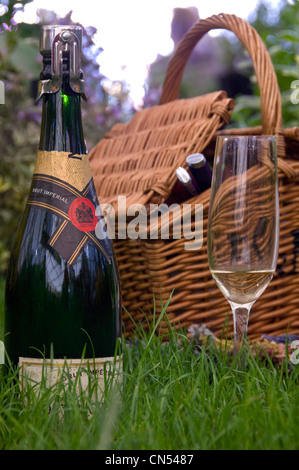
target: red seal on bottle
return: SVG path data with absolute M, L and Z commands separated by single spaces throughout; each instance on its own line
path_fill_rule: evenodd
M 94 231 L 98 221 L 98 219 L 95 213 L 95 207 L 89 199 L 81 197 L 83 198 L 76 198 L 72 203 L 69 209 L 68 214 L 71 221 L 74 226 L 78 229 L 85 232 L 90 231 Z

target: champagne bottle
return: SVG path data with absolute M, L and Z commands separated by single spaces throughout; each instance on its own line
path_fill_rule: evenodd
M 15 366 L 19 364 L 20 372 L 38 380 L 46 363 L 59 367 L 65 363 L 73 375 L 83 360 L 89 360 L 99 375 L 103 374 L 104 365 L 117 357 L 116 348 L 121 328 L 120 289 L 117 267 L 111 240 L 104 236 L 96 237 L 95 231 L 99 218 L 99 204 L 90 170 L 86 146 L 83 135 L 80 104 L 81 97 L 85 98 L 84 83 L 80 62 L 82 31 L 78 26 L 45 26 L 42 31 L 40 51 L 43 56 L 43 67 L 38 88 L 38 99 L 43 97 L 42 124 L 35 168 L 27 204 L 15 237 L 7 273 L 5 299 L 5 347 L 8 358 Z

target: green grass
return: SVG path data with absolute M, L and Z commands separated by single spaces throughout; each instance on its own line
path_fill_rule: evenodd
M 153 333 L 159 326 L 157 322 L 148 333 L 141 329 L 137 330 L 135 339 L 124 344 L 123 353 L 124 370 L 122 388 L 116 392 L 111 389 L 106 392 L 103 407 L 86 394 L 76 394 L 72 388 L 43 389 L 37 397 L 30 388 L 20 393 L 17 378 L 10 372 L 0 378 L 0 450 L 7 450 L 47 450 L 91 450 L 95 449 L 118 450 L 149 450 L 250 449 L 276 450 L 299 449 L 298 417 L 299 413 L 299 365 L 288 372 L 286 364 L 275 366 L 270 361 L 262 362 L 250 354 L 246 370 L 242 370 L 227 354 L 211 346 L 203 351 L 189 341 L 184 331 L 176 332 L 170 330 L 168 342 Z
M 4 310 L 4 293 L 5 283 L 3 278 L 1 276 L 0 279 L 0 340 L 3 340 L 4 324 L 4 314 L 3 316 Z

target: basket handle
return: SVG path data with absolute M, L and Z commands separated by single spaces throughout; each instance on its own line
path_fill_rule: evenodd
M 263 134 L 270 135 L 274 135 L 277 137 L 278 151 L 278 156 L 285 156 L 285 144 L 282 126 L 281 97 L 276 75 L 270 56 L 261 38 L 255 29 L 244 20 L 234 15 L 224 14 L 219 14 L 197 22 L 189 30 L 179 44 L 172 57 L 168 66 L 164 82 L 160 104 L 163 104 L 174 100 L 178 98 L 181 81 L 184 69 L 191 53 L 198 41 L 209 31 L 213 29 L 226 29 L 232 31 L 245 47 L 251 57 L 260 91 L 261 103 L 262 129 Z

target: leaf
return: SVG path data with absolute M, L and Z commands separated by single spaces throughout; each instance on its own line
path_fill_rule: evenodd
M 279 38 L 285 40 L 292 42 L 297 42 L 299 39 L 299 30 L 284 30 L 286 31 L 281 31 L 278 35 Z
M 37 46 L 32 44 L 32 42 L 25 39 L 23 41 L 19 41 L 14 50 L 10 56 L 10 60 L 15 68 L 19 70 L 22 73 L 28 75 L 32 77 L 38 77 L 40 72 L 40 65 L 37 60 L 36 55 Z

